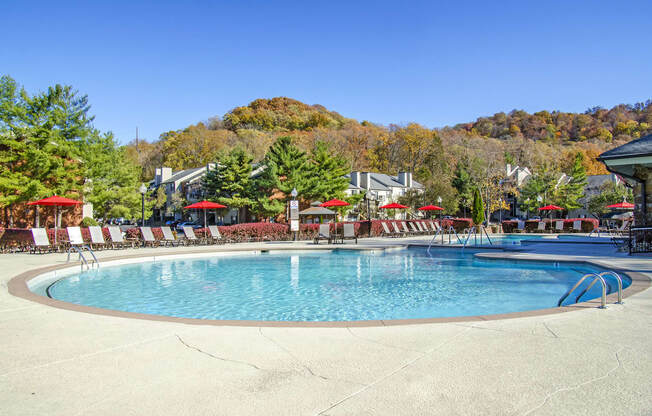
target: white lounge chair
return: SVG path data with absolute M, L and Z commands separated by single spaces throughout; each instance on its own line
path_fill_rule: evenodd
M 343 225 L 342 243 L 347 239 L 355 240 L 356 245 L 357 243 L 357 236 L 355 235 L 355 231 L 354 224 L 343 224 Z
M 123 236 L 121 229 L 117 226 L 109 226 L 108 228 L 111 239 L 111 245 L 113 249 L 119 248 L 123 248 L 127 245 L 134 247 L 133 241 L 126 241 Z
M 323 239 L 327 240 L 329 244 L 331 243 L 330 226 L 329 224 L 320 224 L 319 227 L 317 235 L 314 239 L 314 244 L 319 244 L 319 241 Z
M 52 250 L 56 248 L 52 246 L 48 238 L 46 229 L 42 228 L 32 228 L 31 230 L 33 239 L 33 243 L 30 248 L 30 252 L 34 253 L 37 251 L 40 253 L 53 251 Z
M 395 222 L 393 222 L 391 223 L 394 230 L 395 235 L 398 237 L 403 235 L 402 231 L 400 230 L 397 223 Z
M 210 241 L 214 243 L 222 242 L 223 243 L 225 242 L 217 226 L 216 225 L 212 225 L 207 228 L 209 228 L 210 236 Z
M 162 243 L 166 245 L 172 245 L 172 246 L 180 244 L 180 240 L 177 239 L 171 229 L 167 226 L 160 226 L 163 236 Z
M 563 232 L 563 220 L 558 220 L 556 221 L 555 222 L 555 231 Z
M 401 229 L 402 233 L 407 236 L 407 235 L 411 234 L 410 230 L 408 229 L 407 225 L 403 220 L 401 223 L 400 221 Z
M 517 226 L 516 231 L 520 232 L 524 232 L 525 230 L 525 221 L 521 220 L 518 220 L 517 222 Z
M 580 220 L 576 220 L 574 221 L 573 222 L 573 231 L 576 232 L 582 232 L 582 221 Z
M 151 245 L 149 246 L 154 247 L 159 244 L 158 243 L 155 238 L 151 229 L 151 227 L 139 227 L 143 238 L 143 244 L 144 246 Z
M 412 231 L 411 232 L 416 235 L 421 234 L 421 231 L 417 228 L 413 222 L 408 222 L 408 224 Z
M 81 229 L 81 228 L 77 226 L 72 226 L 74 227 L 68 227 L 66 228 L 68 235 L 68 244 L 71 246 L 75 246 L 80 247 L 85 245 L 85 243 L 82 236 Z
M 192 227 L 188 226 L 183 226 L 182 228 L 188 244 L 192 243 L 193 244 L 198 244 L 202 241 L 198 238 L 197 238 Z
M 539 231 L 544 232 L 546 228 L 546 224 L 542 219 L 540 222 L 539 220 L 537 227 L 537 231 Z
M 107 244 L 104 238 L 101 226 L 90 226 L 88 227 L 91 239 L 91 248 L 95 249 L 100 248 L 105 248 Z
M 382 237 L 383 236 L 387 236 L 389 237 L 394 236 L 394 233 L 390 231 L 386 222 L 382 221 L 381 220 L 381 225 L 383 229 Z

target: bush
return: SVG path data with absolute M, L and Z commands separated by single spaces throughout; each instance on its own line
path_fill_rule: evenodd
M 92 218 L 90 217 L 84 217 L 82 220 L 80 225 L 83 227 L 96 226 L 98 225 L 98 222 Z

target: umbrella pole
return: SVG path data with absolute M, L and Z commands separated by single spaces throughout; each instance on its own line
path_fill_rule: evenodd
M 55 215 L 54 234 L 54 243 L 56 246 L 57 240 L 57 235 L 58 217 L 58 206 L 55 205 Z

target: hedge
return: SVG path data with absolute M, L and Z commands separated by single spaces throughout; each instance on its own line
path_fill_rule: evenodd
M 563 232 L 573 232 L 573 225 L 574 221 L 581 221 L 582 232 L 590 232 L 598 228 L 599 223 L 597 219 L 589 218 L 574 218 L 572 219 L 547 219 L 541 220 L 547 223 L 546 227 L 546 231 L 550 231 L 551 226 L 554 232 L 555 222 L 558 221 L 563 221 Z M 503 232 L 510 233 L 517 231 L 518 220 L 507 220 L 502 222 Z M 525 232 L 536 232 L 540 220 L 526 220 L 525 223 Z

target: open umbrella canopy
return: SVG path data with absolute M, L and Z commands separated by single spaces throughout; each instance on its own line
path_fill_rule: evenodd
M 51 206 L 71 206 L 81 204 L 84 202 L 61 197 L 55 195 L 50 197 L 42 199 L 37 201 L 29 202 L 28 205 Z
M 546 211 L 559 210 L 563 210 L 563 208 L 555 205 L 546 205 L 548 206 L 540 207 L 539 210 L 542 211 Z
M 428 206 L 423 206 L 419 208 L 418 209 L 418 210 L 425 211 L 438 211 L 443 210 L 443 208 L 438 206 L 430 205 L 426 205 Z
M 226 206 L 221 204 L 209 201 L 201 201 L 184 207 L 184 209 L 216 209 L 227 208 Z
M 410 207 L 400 204 L 396 203 L 392 203 L 390 204 L 385 205 L 378 207 L 381 209 L 406 209 Z
M 330 200 L 321 204 L 320 206 L 323 207 L 331 207 L 343 206 L 347 206 L 351 205 L 347 202 L 337 199 L 333 199 L 331 200 Z
M 636 206 L 634 204 L 626 202 L 622 202 L 620 203 L 614 204 L 606 206 L 607 208 L 620 209 L 632 209 Z

